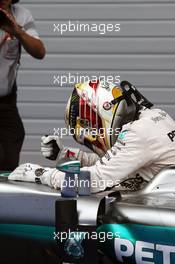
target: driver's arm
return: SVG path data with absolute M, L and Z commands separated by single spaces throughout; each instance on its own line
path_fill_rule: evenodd
M 153 161 L 153 156 L 149 148 L 146 137 L 133 130 L 127 130 L 129 131 L 121 132 L 119 136 L 119 140 L 117 141 L 112 149 L 108 151 L 106 155 L 100 160 L 96 162 L 96 164 L 90 167 L 83 167 L 82 170 L 89 171 L 91 176 L 91 192 L 97 192 L 103 190 L 107 187 L 111 187 L 118 184 L 129 177 L 129 176 L 137 171 L 144 166 L 148 166 Z
M 121 132 L 118 140 L 115 144 L 113 148 L 108 151 L 106 155 L 95 163 L 95 165 L 88 167 L 88 166 L 81 168 L 81 171 L 85 171 L 90 172 L 91 182 L 91 192 L 93 193 L 105 190 L 107 187 L 111 187 L 118 184 L 143 167 L 151 164 L 155 158 L 150 150 L 149 145 L 145 136 L 133 130 L 127 130 Z M 41 183 L 49 185 L 57 189 L 61 187 L 65 177 L 64 173 L 56 169 L 46 168 L 42 168 L 38 165 L 29 164 L 25 164 L 18 167 L 9 177 L 10 180 L 17 180 L 30 181 L 32 182 L 38 180 L 37 173 L 36 173 L 38 169 L 40 173 L 40 178 Z
M 43 136 L 41 139 L 41 152 L 44 157 L 49 159 L 58 161 L 62 159 L 63 158 L 73 156 L 79 160 L 81 165 L 81 167 L 87 166 L 91 166 L 95 164 L 99 158 L 99 156 L 98 155 L 94 153 L 90 153 L 83 151 L 78 148 L 73 148 L 64 146 L 62 143 L 61 138 L 55 135 L 52 135 L 48 136 Z

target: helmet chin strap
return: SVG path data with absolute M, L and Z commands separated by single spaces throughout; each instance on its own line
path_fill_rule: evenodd
M 120 85 L 122 89 L 123 95 L 111 101 L 112 104 L 116 104 L 120 102 L 121 100 L 125 99 L 127 103 L 128 107 L 132 105 L 134 103 L 136 106 L 138 112 L 141 108 L 142 107 L 151 108 L 153 105 L 153 103 L 152 103 L 141 94 L 136 88 L 136 87 L 129 82 L 127 81 L 122 81 Z M 135 99 L 135 101 L 133 97 L 131 96 L 134 95 Z M 130 89 L 127 89 L 128 88 Z
M 142 108 L 143 107 L 150 108 L 154 106 L 154 104 L 152 103 L 139 92 L 134 85 L 133 86 L 130 82 L 126 81 L 122 81 L 121 83 L 121 87 L 124 92 L 125 93 L 129 95 L 132 101 L 133 100 L 137 105 L 138 103 L 139 109 L 141 105 Z M 132 97 L 132 93 L 135 96 L 136 100 L 135 102 L 133 98 Z M 129 89 L 127 92 L 126 87 L 129 87 Z

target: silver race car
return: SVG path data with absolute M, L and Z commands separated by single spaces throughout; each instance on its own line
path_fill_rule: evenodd
M 10 181 L 8 179 L 8 173 L 0 173 L 0 235 L 11 237 L 17 237 L 21 239 L 28 239 L 38 243 L 52 250 L 58 259 L 58 263 L 101 263 L 106 264 L 110 263 L 163 264 L 171 264 L 175 263 L 175 167 L 168 167 L 156 176 L 143 190 L 135 192 L 127 191 L 117 191 L 117 188 L 112 190 L 88 196 L 81 194 L 74 197 L 65 197 L 61 192 L 39 184 Z M 132 185 L 132 182 L 126 184 Z

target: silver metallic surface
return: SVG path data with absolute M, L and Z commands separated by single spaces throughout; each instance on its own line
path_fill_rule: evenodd
M 119 221 L 152 225 L 175 226 L 175 167 L 169 167 L 157 175 L 148 185 L 144 190 L 138 192 L 134 192 L 126 194 L 123 194 L 121 199 L 110 198 L 113 206 L 112 212 L 117 222 Z M 12 223 L 33 224 L 53 226 L 55 225 L 55 201 L 58 199 L 62 199 L 60 192 L 49 187 L 40 184 L 12 181 L 8 181 L 6 177 L 0 177 L 0 223 Z M 80 225 L 89 225 L 96 226 L 98 209 L 99 209 L 100 202 L 107 193 L 103 192 L 102 193 L 88 197 L 77 197 L 77 208 Z
M 143 193 L 160 193 L 165 192 L 169 193 L 171 192 L 175 192 L 175 166 L 170 166 L 165 169 L 164 169 L 157 175 L 154 178 L 147 186 L 142 192 Z
M 49 187 L 40 184 L 11 181 L 4 180 L 4 177 L 0 178 L 0 223 L 10 223 L 33 224 L 52 226 L 55 225 L 55 201 L 58 199 L 62 199 L 60 192 Z M 101 198 L 91 197 L 77 197 L 77 207 L 79 218 L 79 224 L 86 225 L 96 225 L 97 212 Z
M 123 193 L 121 201 L 115 201 L 113 205 L 114 219 L 116 216 L 116 221 L 127 222 L 142 224 L 146 225 L 167 226 L 175 227 L 175 167 L 168 167 L 168 168 L 159 173 L 147 186 L 147 187 L 142 190 L 137 192 L 127 193 Z

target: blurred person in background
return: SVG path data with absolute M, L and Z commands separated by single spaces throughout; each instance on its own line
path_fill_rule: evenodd
M 20 153 L 24 138 L 25 133 L 22 121 L 19 115 L 17 107 L 17 86 L 16 81 L 18 68 L 20 62 L 21 50 L 22 46 L 28 54 L 37 59 L 43 59 L 45 55 L 45 48 L 37 33 L 34 20 L 29 10 L 18 4 L 19 0 L 0 0 L 0 171 L 9 171 L 13 170 L 18 166 Z
M 15 169 L 18 165 L 19 157 L 25 134 L 23 124 L 18 112 L 17 105 L 17 87 L 16 82 L 18 67 L 20 62 L 21 48 L 23 47 L 28 54 L 37 59 L 43 59 L 45 55 L 45 48 L 37 33 L 34 21 L 30 11 L 18 4 L 15 4 L 20 0 L 0 0 L 0 171 L 10 171 Z M 38 263 L 45 263 L 46 255 L 42 249 L 36 245 L 32 245 L 29 241 L 24 241 L 1 236 L 0 239 L 1 250 L 0 257 L 0 263 Z

